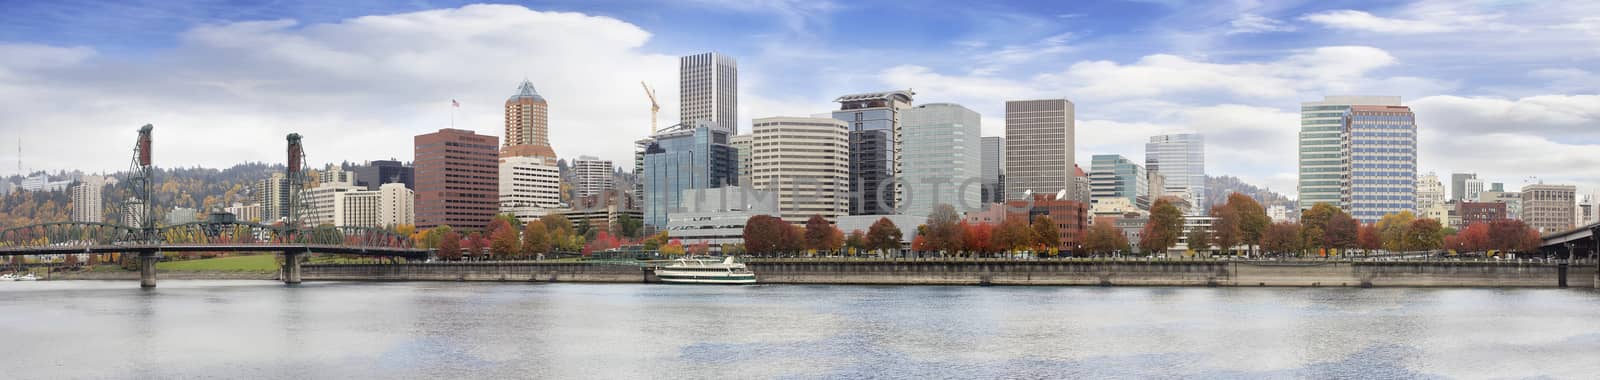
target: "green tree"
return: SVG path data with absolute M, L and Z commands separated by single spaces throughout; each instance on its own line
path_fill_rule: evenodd
M 535 257 L 540 254 L 546 253 L 550 251 L 550 237 L 543 221 L 539 220 L 528 222 L 523 228 L 521 252 L 526 257 Z
M 884 217 L 873 223 L 869 228 L 867 235 L 867 244 L 869 249 L 885 252 L 898 252 L 903 243 L 903 234 L 899 227 L 892 222 L 888 218 Z
M 494 216 L 490 223 L 491 228 L 494 224 L 494 220 L 503 221 L 509 226 L 521 230 L 523 223 L 512 214 L 506 213 L 502 213 Z M 490 232 L 492 234 L 493 227 Z
M 1443 245 L 1444 235 L 1442 227 L 1438 221 L 1433 219 L 1422 218 L 1412 221 L 1405 233 L 1406 247 L 1412 250 L 1433 250 L 1440 249 Z
M 638 237 L 642 231 L 642 221 L 625 213 L 618 217 L 616 222 L 613 227 L 615 234 L 630 239 Z
M 1303 211 L 1300 219 L 1302 239 L 1307 249 L 1332 248 L 1332 244 L 1327 240 L 1326 227 L 1335 215 L 1344 213 L 1339 208 L 1327 203 L 1315 203 L 1312 208 Z
M 1408 211 L 1403 211 L 1399 213 L 1389 214 L 1382 217 L 1377 224 L 1377 229 L 1380 235 L 1383 249 L 1394 252 L 1401 252 L 1410 250 L 1406 237 L 1408 230 L 1415 219 L 1414 215 Z

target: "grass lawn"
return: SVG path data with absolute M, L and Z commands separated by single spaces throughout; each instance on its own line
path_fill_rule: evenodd
M 157 269 L 163 271 L 234 271 L 257 272 L 275 272 L 279 269 L 276 260 L 276 255 L 265 254 L 263 255 L 235 256 L 209 259 L 161 262 L 157 264 Z

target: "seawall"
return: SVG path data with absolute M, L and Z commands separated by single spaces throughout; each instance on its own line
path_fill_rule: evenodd
M 1035 260 L 921 260 L 917 261 L 758 259 L 747 263 L 761 283 L 787 284 L 958 285 L 1048 285 L 1143 286 L 1436 287 L 1558 287 L 1559 266 L 1552 264 L 1477 262 L 1284 262 Z M 634 283 L 659 282 L 649 270 L 638 266 L 591 263 L 485 262 L 477 263 L 376 264 L 305 265 L 304 280 L 582 282 Z M 1575 288 L 1596 288 L 1597 275 L 1593 264 L 1568 267 L 1567 286 Z

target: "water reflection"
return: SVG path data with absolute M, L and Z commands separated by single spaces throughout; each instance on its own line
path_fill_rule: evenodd
M 725 287 L 617 284 L 308 283 L 294 288 L 267 281 L 164 281 L 159 289 L 143 291 L 130 282 L 59 281 L 0 285 L 0 356 L 12 361 L 7 378 L 123 377 L 384 378 L 432 377 L 661 378 L 751 377 L 756 378 L 1045 378 L 1522 377 L 1593 378 L 1600 347 L 1600 294 L 1579 290 L 1435 289 L 1355 289 L 771 286 Z

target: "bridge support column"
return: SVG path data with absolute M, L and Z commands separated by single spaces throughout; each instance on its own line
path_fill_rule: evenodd
M 284 257 L 284 265 L 282 269 L 283 275 L 283 280 L 285 284 L 299 284 L 302 282 L 300 257 L 301 253 L 297 252 L 285 251 L 283 255 Z
M 156 287 L 156 270 L 157 256 L 155 251 L 143 251 L 138 253 L 138 258 L 140 265 L 140 286 L 143 288 L 152 288 Z

